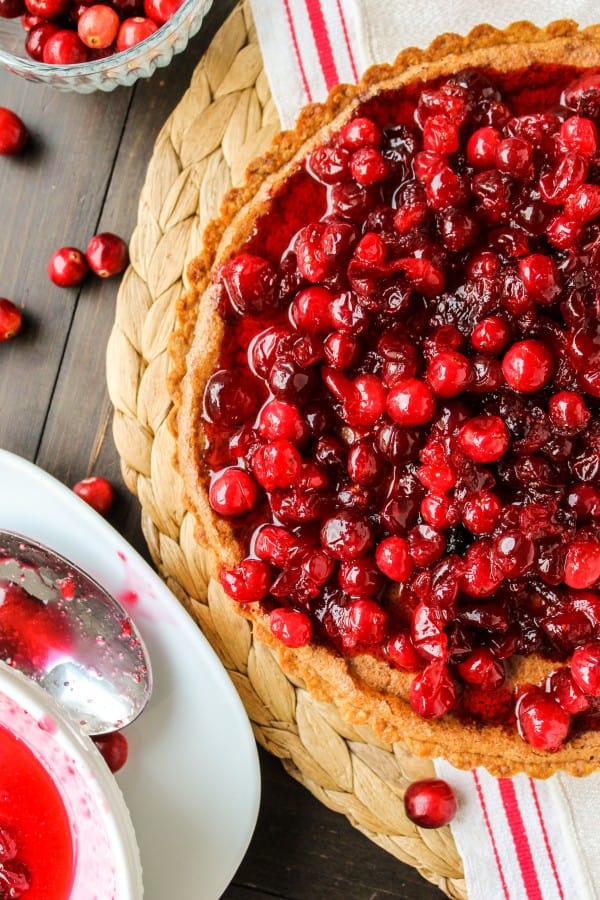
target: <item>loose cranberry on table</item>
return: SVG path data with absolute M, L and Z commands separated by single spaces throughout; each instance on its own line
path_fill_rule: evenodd
M 114 500 L 114 490 L 111 483 L 106 479 L 100 476 L 90 476 L 76 483 L 73 487 L 73 491 L 101 515 L 105 515 L 110 509 Z
M 11 110 L 5 107 L 0 107 L 0 154 L 9 156 L 19 154 L 25 147 L 28 140 L 28 131 L 22 120 Z
M 404 806 L 408 818 L 421 828 L 438 828 L 448 824 L 455 816 L 458 806 L 455 795 L 449 784 L 441 779 L 431 778 L 413 782 L 406 789 L 404 797 Z
M 6 341 L 14 337 L 19 331 L 22 325 L 22 313 L 14 303 L 6 298 L 0 298 L 0 342 Z
M 87 246 L 85 254 L 88 265 L 93 272 L 101 277 L 111 277 L 123 272 L 127 265 L 128 259 L 128 252 L 127 245 L 123 239 L 116 235 L 108 232 L 103 232 L 92 237 Z
M 94 736 L 93 741 L 105 760 L 111 772 L 115 773 L 121 769 L 127 761 L 129 749 L 126 737 L 120 732 L 112 732 L 102 735 Z
M 51 280 L 57 285 L 63 287 L 70 287 L 81 283 L 88 270 L 88 265 L 84 254 L 76 248 L 72 247 L 62 247 L 54 252 L 50 258 L 48 265 L 48 273 Z

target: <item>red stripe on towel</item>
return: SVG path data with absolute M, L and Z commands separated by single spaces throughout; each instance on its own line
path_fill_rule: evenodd
M 500 777 L 498 784 L 500 794 L 511 833 L 526 893 L 527 900 L 543 900 L 535 865 L 524 822 L 520 810 L 514 782 L 510 779 Z
M 305 0 L 309 20 L 326 86 L 328 90 L 339 83 L 340 79 L 335 61 L 327 27 L 320 0 Z
M 536 785 L 534 779 L 529 779 L 533 799 L 544 842 L 559 895 L 561 900 L 565 900 L 565 896 L 562 885 L 556 862 L 545 824 L 540 804 Z

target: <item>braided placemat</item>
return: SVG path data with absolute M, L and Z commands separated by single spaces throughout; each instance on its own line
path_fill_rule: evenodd
M 367 727 L 346 725 L 334 706 L 315 701 L 301 684 L 288 678 L 281 670 L 272 652 L 253 638 L 250 624 L 238 614 L 218 584 L 207 577 L 205 554 L 195 541 L 193 519 L 184 509 L 180 479 L 173 466 L 174 442 L 166 422 L 170 406 L 167 384 L 169 361 L 167 346 L 175 321 L 175 302 L 186 286 L 181 274 L 197 252 L 204 227 L 216 214 L 225 191 L 241 182 L 248 162 L 265 150 L 280 126 L 266 79 L 249 5 L 240 4 L 221 28 L 194 73 L 188 90 L 159 133 L 140 200 L 137 225 L 130 242 L 131 264 L 120 286 L 115 322 L 107 349 L 108 388 L 115 409 L 113 430 L 125 481 L 142 505 L 142 528 L 152 557 L 163 579 L 196 620 L 228 671 L 242 699 L 260 744 L 281 759 L 287 771 L 328 807 L 343 814 L 371 840 L 417 870 L 452 898 L 466 898 L 462 864 L 449 829 L 420 830 L 404 816 L 403 792 L 409 781 L 434 775 L 432 761 L 413 756 L 403 744 L 383 744 Z

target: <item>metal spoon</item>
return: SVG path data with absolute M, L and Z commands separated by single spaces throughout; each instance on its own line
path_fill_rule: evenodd
M 74 564 L 45 546 L 13 532 L 0 530 L 0 658 L 19 669 L 38 683 L 66 708 L 87 734 L 98 735 L 117 730 L 132 722 L 146 706 L 152 692 L 152 676 L 148 655 L 136 626 L 120 603 Z

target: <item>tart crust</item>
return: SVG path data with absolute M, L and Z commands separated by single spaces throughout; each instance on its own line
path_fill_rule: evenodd
M 177 441 L 176 466 L 183 480 L 186 505 L 195 517 L 197 541 L 210 553 L 212 574 L 216 576 L 221 566 L 231 566 L 245 556 L 227 521 L 216 515 L 208 504 L 208 472 L 203 458 L 206 438 L 202 427 L 203 389 L 217 362 L 225 328 L 218 311 L 219 290 L 211 282 L 211 273 L 247 242 L 256 219 L 267 212 L 271 197 L 285 182 L 314 147 L 324 142 L 351 117 L 357 105 L 383 90 L 393 90 L 448 75 L 467 67 L 487 67 L 503 73 L 537 64 L 562 64 L 583 68 L 600 67 L 600 24 L 580 30 L 575 22 L 561 19 L 541 29 L 528 22 L 518 22 L 501 31 L 483 24 L 464 36 L 443 33 L 425 50 L 410 48 L 400 54 L 394 64 L 370 67 L 358 85 L 337 85 L 323 104 L 311 104 L 302 110 L 295 130 L 279 133 L 268 152 L 251 163 L 243 186 L 232 190 L 224 197 L 220 216 L 205 229 L 202 253 L 188 266 L 189 292 L 177 304 L 178 323 L 170 344 L 172 364 L 168 383 L 174 404 L 169 423 Z M 574 736 L 555 754 L 537 750 L 523 741 L 513 726 L 465 722 L 451 713 L 438 720 L 425 720 L 412 711 L 406 696 L 414 674 L 399 671 L 366 654 L 345 658 L 317 643 L 293 650 L 284 646 L 271 635 L 267 617 L 255 603 L 245 608 L 231 600 L 236 609 L 253 622 L 255 636 L 276 650 L 281 668 L 289 675 L 302 679 L 316 699 L 335 703 L 342 716 L 354 724 L 368 724 L 381 740 L 405 742 L 414 753 L 429 757 L 443 757 L 461 769 L 484 765 L 493 775 L 510 776 L 522 771 L 542 779 L 561 769 L 579 777 L 589 773 L 600 765 L 600 732 L 590 731 Z M 544 658 L 535 655 L 510 660 L 508 675 L 513 684 L 538 683 L 556 666 Z

